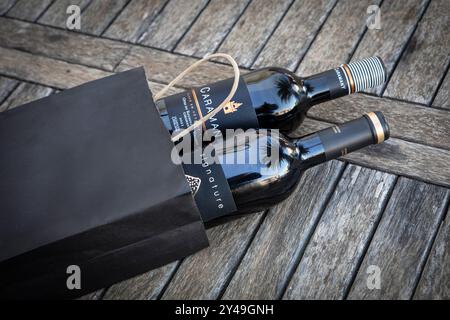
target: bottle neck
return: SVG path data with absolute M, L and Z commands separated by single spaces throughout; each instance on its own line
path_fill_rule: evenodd
M 306 169 L 347 154 L 373 144 L 380 143 L 389 138 L 389 128 L 383 116 L 380 112 L 372 112 L 363 117 L 335 126 L 322 130 L 296 140 L 295 143 L 297 145 L 299 156 L 299 165 L 301 169 Z
M 307 94 L 307 98 L 309 101 L 310 106 L 312 106 L 321 103 L 344 96 L 350 94 L 351 92 L 342 72 L 341 68 L 338 68 L 330 70 L 303 79 L 303 85 L 304 89 Z
M 383 84 L 386 80 L 386 74 L 385 67 L 382 61 L 379 57 L 371 57 L 365 59 L 342 65 L 334 69 L 319 73 L 303 79 L 303 88 L 306 93 L 311 106 L 357 92 Z

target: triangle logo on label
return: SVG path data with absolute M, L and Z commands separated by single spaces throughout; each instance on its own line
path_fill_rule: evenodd
M 188 175 L 185 175 L 191 189 L 192 194 L 195 196 L 199 189 L 201 184 L 201 180 L 200 178 Z

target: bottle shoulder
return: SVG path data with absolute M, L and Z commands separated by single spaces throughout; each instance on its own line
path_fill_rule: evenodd
M 252 102 L 257 115 L 260 127 L 265 128 L 277 128 L 286 133 L 290 132 L 299 126 L 304 117 L 306 112 L 309 107 L 309 103 L 304 89 L 302 80 L 288 70 L 277 67 L 269 67 L 249 72 L 244 77 Z
M 221 163 L 227 178 L 236 181 L 236 188 L 238 183 L 242 187 L 249 184 L 269 187 L 274 183 L 279 183 L 293 174 L 293 170 L 297 168 L 299 159 L 299 151 L 296 144 L 292 142 L 283 135 L 271 130 L 259 130 L 254 138 L 250 137 L 247 141 L 242 140 L 243 143 L 235 145 L 233 149 L 227 148 L 222 153 Z M 233 162 L 240 159 L 246 162 L 238 163 Z M 228 163 L 227 159 L 232 159 L 232 163 Z M 229 157 L 230 152 L 233 156 Z
M 244 78 L 248 84 L 248 82 L 259 81 L 263 79 L 280 77 L 281 78 L 286 77 L 290 83 L 294 83 L 300 86 L 304 79 L 300 77 L 293 72 L 287 69 L 281 67 L 275 66 L 270 66 L 268 67 L 261 68 L 259 69 L 253 70 L 243 75 L 243 79 Z

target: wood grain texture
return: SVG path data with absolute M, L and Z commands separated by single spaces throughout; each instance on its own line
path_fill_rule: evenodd
M 61 89 L 67 89 L 84 83 L 90 81 L 111 75 L 112 73 L 93 68 L 75 64 L 68 63 L 50 58 L 36 56 L 31 54 L 16 50 L 4 48 L 0 48 L 0 53 L 3 59 L 0 59 L 0 74 L 7 75 L 43 85 Z M 149 86 L 153 93 L 156 93 L 166 85 L 150 81 Z M 176 87 L 169 89 L 166 95 L 174 94 L 182 90 Z
M 414 291 L 415 285 L 419 278 L 421 270 L 427 256 L 427 247 L 431 246 L 434 234 L 441 222 L 446 201 L 447 189 L 401 177 L 398 181 L 359 270 L 348 297 L 350 299 L 410 299 Z M 379 267 L 381 280 L 379 289 L 369 289 L 367 284 L 368 280 L 368 272 L 370 266 Z
M 111 73 L 97 69 L 80 65 L 65 62 L 45 57 L 35 55 L 17 50 L 0 47 L 0 72 L 1 74 L 33 82 L 60 89 L 64 89 L 72 87 L 97 79 L 110 75 Z
M 0 15 L 2 15 L 8 12 L 13 6 L 15 4 L 17 0 L 4 0 L 0 2 Z
M 318 221 L 329 196 L 333 191 L 336 183 L 344 167 L 344 163 L 339 161 L 333 161 L 314 168 L 305 172 L 295 192 L 286 200 L 279 205 L 271 209 L 260 227 L 245 256 L 227 288 L 223 297 L 225 299 L 276 299 L 281 296 L 292 271 L 296 266 L 297 260 L 307 243 L 309 237 Z
M 196 17 L 207 4 L 209 0 L 192 0 L 188 1 L 182 0 L 170 0 L 169 2 L 162 12 L 156 17 L 147 30 L 138 41 L 142 44 L 167 50 L 172 50 L 193 22 Z
M 357 48 L 352 58 L 353 61 L 373 56 L 377 56 L 381 57 L 385 65 L 388 76 L 391 74 L 395 65 L 399 59 L 404 47 L 412 34 L 416 25 L 426 6 L 430 0 L 408 0 L 404 1 L 384 1 L 380 7 L 381 16 L 381 29 L 368 29 Z M 386 85 L 375 87 L 364 91 L 380 95 Z
M 218 51 L 230 54 L 241 66 L 250 67 L 259 52 L 271 34 L 273 30 L 279 22 L 292 1 L 288 0 L 271 1 L 269 0 L 253 0 L 232 30 L 228 35 L 220 47 Z
M 345 97 L 315 106 L 308 111 L 308 115 L 314 118 L 335 123 L 340 123 L 351 120 L 365 113 L 377 110 L 383 112 L 390 127 L 391 137 L 395 137 L 414 142 L 445 149 L 450 151 L 450 112 L 392 100 L 360 94 Z
M 343 299 L 346 289 L 350 284 L 351 276 L 356 270 L 358 261 L 363 253 L 365 245 L 374 229 L 383 209 L 395 180 L 395 176 L 349 164 L 344 173 L 308 245 L 297 269 L 294 274 L 284 295 L 284 299 Z
M 335 175 L 343 166 L 342 162 L 335 161 L 316 169 L 314 176 L 311 171 L 302 178 L 312 191 L 305 196 L 306 191 L 299 188 L 295 194 L 268 214 L 251 245 L 247 239 L 254 229 L 236 235 L 224 225 L 210 230 L 210 236 L 216 238 L 217 246 L 189 258 L 112 286 L 106 295 L 106 299 L 154 299 L 161 296 L 167 287 L 164 298 L 216 298 L 224 292 L 224 298 L 279 298 L 293 273 L 292 286 L 306 258 L 325 269 L 318 261 L 330 261 L 339 267 L 323 279 L 314 267 L 309 267 L 308 281 L 301 281 L 301 293 L 289 288 L 284 298 L 303 297 L 342 297 L 339 284 L 349 289 L 350 278 L 357 277 L 352 290 L 364 289 L 366 275 L 363 264 L 356 275 L 355 261 L 366 263 L 360 249 L 368 228 L 373 231 L 378 217 L 375 203 L 371 203 L 372 213 L 366 211 L 370 190 L 379 191 L 373 181 L 376 174 L 389 178 L 379 184 L 387 185 L 391 175 L 349 165 L 331 200 L 346 214 L 339 220 L 341 213 L 327 207 L 323 216 L 318 208 L 329 191 Z M 0 76 L 0 97 L 0 110 L 13 107 L 58 91 L 52 88 L 64 89 L 140 65 L 145 66 L 151 89 L 155 93 L 197 59 L 107 39 L 96 38 L 65 30 L 66 6 L 79 1 L 57 0 L 45 15 L 48 23 L 58 28 L 35 25 L 4 17 L 0 19 Z M 446 190 L 439 187 L 401 177 L 394 193 L 396 199 L 388 219 L 385 212 L 365 257 L 394 257 L 384 261 L 388 277 L 382 283 L 392 283 L 382 297 L 410 297 L 416 284 L 415 299 L 450 299 L 449 248 L 450 218 L 441 223 L 445 201 L 438 197 Z M 359 94 L 312 108 L 304 125 L 296 134 L 300 134 L 352 119 L 367 111 L 382 110 L 391 124 L 392 138 L 385 143 L 346 156 L 343 160 L 408 177 L 450 187 L 449 120 L 448 111 Z M 243 36 L 234 42 L 236 52 L 242 51 L 244 57 L 258 58 L 252 67 L 276 64 L 289 67 L 298 63 L 322 24 L 324 30 L 330 21 L 325 21 L 326 12 L 333 3 L 323 0 L 274 3 L 263 0 L 256 0 L 244 11 L 248 0 L 239 3 L 211 0 L 176 48 L 176 52 L 201 57 L 201 50 L 215 50 L 232 27 L 242 30 Z M 418 82 L 435 81 L 435 85 L 425 89 L 429 105 L 449 110 L 450 75 L 445 76 L 449 60 L 448 19 L 445 14 L 448 4 L 438 0 L 432 2 L 394 72 L 401 70 L 404 58 L 409 56 L 414 65 L 402 81 L 404 86 L 423 86 Z M 105 27 L 113 22 L 105 33 L 107 37 L 134 42 L 147 30 L 167 2 L 163 0 L 131 0 L 117 17 L 118 10 L 128 1 L 83 0 L 82 32 L 100 35 Z M 424 5 L 424 0 L 408 0 L 403 3 L 385 0 L 382 5 L 382 26 L 390 30 L 368 30 L 353 55 L 354 59 L 376 53 L 394 67 Z M 349 20 L 361 20 L 361 29 L 365 26 L 366 12 L 356 13 L 360 3 L 353 2 L 334 24 L 336 41 L 350 43 L 349 52 L 353 52 L 359 41 L 355 34 L 340 25 L 345 22 L 357 31 L 358 24 Z M 232 76 L 231 67 L 222 64 L 207 63 L 181 82 L 181 86 L 188 87 L 212 82 Z M 337 46 L 330 47 L 331 52 L 318 57 L 318 71 L 336 65 L 326 57 L 346 53 Z M 16 11 L 19 20 L 33 19 L 33 10 L 49 0 L 40 1 L 36 8 L 29 2 L 19 0 L 24 9 Z M 344 225 L 343 237 L 354 241 L 339 243 L 329 226 L 336 221 Z M 246 21 L 245 16 L 258 1 L 261 5 L 252 11 L 264 11 L 266 6 L 281 7 L 274 13 L 253 12 Z M 328 219 L 319 239 L 328 239 L 321 244 L 313 242 L 323 220 Z M 14 0 L 0 2 L 0 15 L 11 9 Z M 354 186 L 344 189 L 345 175 L 357 176 Z M 235 221 L 237 231 L 245 228 L 249 217 Z M 88 295 L 83 299 L 98 299 L 105 293 L 101 290 Z M 428 61 L 425 69 L 418 69 L 420 58 Z M 322 286 L 321 281 L 330 286 L 330 291 L 313 289 Z M 323 246 L 338 258 L 336 262 L 326 251 L 318 251 Z M 348 173 L 351 167 L 360 169 L 364 174 Z M 371 298 L 374 293 L 363 293 L 357 296 Z M 442 27 L 446 33 L 441 35 L 434 30 Z M 327 171 L 328 166 L 339 166 L 333 171 Z M 418 34 L 432 39 L 416 39 Z M 307 215 L 298 215 L 302 207 Z M 311 246 L 318 250 L 308 254 Z M 296 42 L 288 44 L 291 35 Z M 353 210 L 358 215 L 351 221 Z M 403 182 L 403 191 L 396 191 Z M 169 94 L 181 90 L 175 87 Z M 387 237 L 376 236 L 380 231 Z M 313 241 L 307 245 L 312 232 Z M 385 244 L 385 238 L 394 240 Z M 337 57 L 336 64 L 343 62 Z M 272 26 L 266 30 L 264 24 Z
M 53 89 L 44 86 L 23 82 L 17 86 L 17 87 L 9 96 L 0 106 L 0 111 L 4 111 L 12 109 L 16 107 L 27 103 L 47 96 L 53 93 Z
M 168 0 L 132 0 L 121 12 L 104 34 L 104 36 L 129 42 L 136 42 L 149 25 L 164 6 Z
M 19 81 L 12 79 L 4 77 L 0 77 L 0 112 L 5 110 L 3 109 L 6 107 L 2 104 L 5 100 L 16 87 L 19 83 Z
M 447 213 L 446 218 L 443 222 L 440 228 L 429 257 L 426 264 L 416 291 L 414 295 L 414 299 L 425 299 L 448 300 L 450 299 L 450 208 Z
M 350 162 L 388 172 L 413 178 L 419 180 L 436 184 L 446 187 L 450 187 L 450 168 L 447 163 L 450 163 L 450 151 L 436 148 L 414 143 L 395 138 L 391 138 L 379 145 L 373 145 L 347 155 L 342 158 Z M 296 133 L 300 135 L 309 133 L 331 126 L 331 124 L 307 118 L 300 129 Z
M 211 244 L 209 247 L 193 255 L 186 258 L 182 263 L 163 295 L 161 299 L 217 299 L 235 268 L 240 261 L 251 238 L 262 217 L 263 213 L 259 213 L 243 217 L 226 224 L 220 225 L 206 231 Z
M 100 35 L 106 28 L 116 16 L 128 1 L 129 0 L 117 0 L 113 1 L 97 0 L 92 0 L 88 6 L 83 12 L 82 15 L 81 32 L 96 35 Z
M 73 5 L 78 5 L 80 8 L 82 13 L 85 7 L 89 4 L 90 0 L 58 0 L 53 2 L 53 3 L 39 19 L 38 21 L 41 23 L 61 28 L 66 28 L 66 23 L 69 16 L 66 12 L 68 6 Z M 83 23 L 81 19 L 81 24 Z M 81 17 L 82 20 L 82 14 Z
M 337 0 L 302 0 L 294 2 L 266 44 L 251 68 L 258 68 L 270 66 L 278 66 L 286 68 L 290 70 L 295 70 L 299 62 L 303 57 L 318 31 L 334 6 Z
M 148 78 L 157 82 L 168 83 L 172 80 L 185 69 L 198 60 L 197 58 L 181 56 L 150 48 L 138 47 L 133 47 L 128 54 L 117 67 L 116 71 L 122 71 L 139 66 L 144 66 Z M 191 87 L 214 82 L 221 80 L 227 77 L 233 77 L 232 67 L 227 65 L 210 62 L 206 62 L 181 79 L 178 85 L 181 87 Z
M 100 290 L 90 293 L 79 298 L 76 300 L 100 300 L 102 298 L 104 291 L 104 289 L 100 289 Z
M 358 43 L 358 41 L 363 34 L 366 28 L 367 6 L 377 4 L 381 1 L 363 0 L 359 1 L 343 0 L 337 3 L 333 10 L 306 54 L 299 67 L 296 72 L 301 75 L 306 76 L 336 67 L 342 63 L 347 62 L 351 58 L 351 54 Z
M 148 84 L 150 89 L 153 94 L 154 95 L 161 90 L 167 85 L 159 83 L 148 81 Z M 171 87 L 162 97 L 168 96 L 184 91 L 184 89 L 176 87 Z
M 18 0 L 12 8 L 8 11 L 7 16 L 20 19 L 31 21 L 35 21 L 47 8 L 51 4 L 53 0 Z
M 449 62 L 450 56 L 450 19 L 447 13 L 450 12 L 450 1 L 446 0 L 435 0 L 430 3 L 411 40 L 405 50 L 388 84 L 384 95 L 404 100 L 425 104 L 429 104 L 445 72 L 445 68 Z
M 119 42 L 106 39 L 95 38 L 90 36 L 49 27 L 0 17 L 0 42 L 3 47 L 8 47 L 50 57 L 69 62 L 73 62 L 100 68 L 111 71 L 118 64 L 128 51 L 128 45 Z
M 450 110 L 450 72 L 448 72 L 447 75 L 443 81 L 436 96 L 434 101 L 433 102 L 433 106 L 434 106 Z
M 217 0 L 211 0 L 202 13 L 195 21 L 193 25 L 175 48 L 175 52 L 181 53 L 187 55 L 199 57 L 201 58 L 207 54 L 215 52 L 217 48 L 248 4 L 250 0 L 231 0 L 227 1 Z
M 160 296 L 161 292 L 178 266 L 179 262 L 172 262 L 172 263 L 150 271 L 146 273 L 113 285 L 107 289 L 103 299 L 107 300 L 155 300 Z

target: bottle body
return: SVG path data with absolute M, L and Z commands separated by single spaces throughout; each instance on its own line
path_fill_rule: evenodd
M 276 157 L 278 161 L 271 161 L 267 162 L 260 159 L 249 164 L 226 164 L 224 159 L 227 155 L 226 153 L 218 159 L 221 165 L 236 204 L 236 211 L 229 214 L 246 214 L 261 211 L 279 203 L 288 197 L 293 191 L 298 183 L 302 169 L 298 165 L 298 147 L 284 136 L 275 137 L 265 132 L 257 132 L 256 136 L 253 140 L 249 141 L 245 148 L 238 145 L 232 150 L 225 151 L 241 158 L 250 158 L 255 151 L 262 147 L 267 148 L 267 154 L 270 154 L 271 150 L 277 152 Z
M 295 130 L 303 120 L 310 105 L 306 92 L 303 89 L 303 80 L 284 68 L 270 67 L 251 72 L 243 76 L 244 81 L 248 89 L 254 111 L 258 121 L 258 128 L 267 128 L 278 129 L 282 132 L 287 134 Z
M 225 107 L 223 112 L 219 113 L 215 118 L 210 120 L 205 124 L 205 128 L 221 130 L 239 128 L 243 129 L 254 128 L 270 128 L 279 129 L 283 132 L 287 133 L 291 131 L 301 123 L 309 107 L 306 95 L 301 88 L 302 80 L 287 70 L 279 68 L 270 67 L 250 72 L 240 77 L 238 89 L 230 104 Z M 156 104 L 166 128 L 171 132 L 186 128 L 213 110 L 217 105 L 223 101 L 230 91 L 233 82 L 231 78 L 189 90 L 157 101 Z
M 190 184 L 197 179 L 195 186 L 190 185 L 204 221 L 210 221 L 219 218 L 252 213 L 260 211 L 279 203 L 291 194 L 298 182 L 301 172 L 298 166 L 298 147 L 282 135 L 276 136 L 269 130 L 258 130 L 244 139 L 237 139 L 231 148 L 226 146 L 227 140 L 222 144 L 215 144 L 214 150 L 215 156 L 206 156 L 206 152 L 201 154 L 201 164 L 183 164 L 184 170 Z

